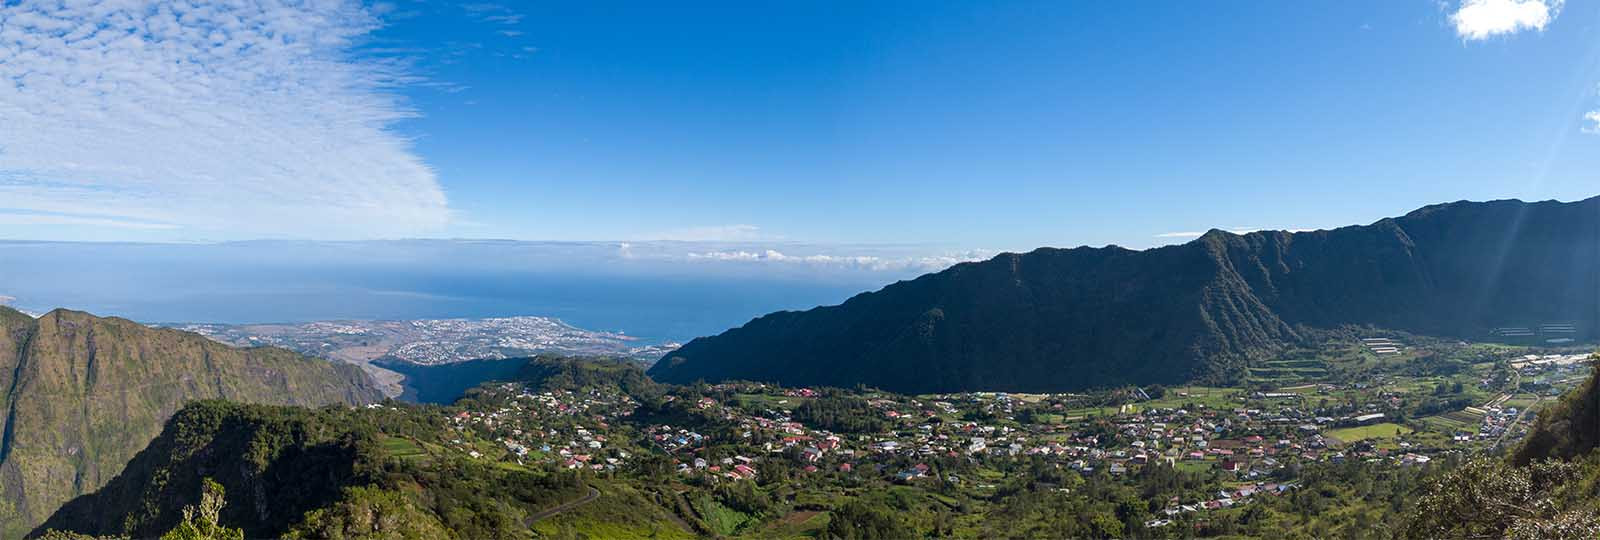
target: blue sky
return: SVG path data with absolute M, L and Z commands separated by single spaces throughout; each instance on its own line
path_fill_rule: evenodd
M 242 2 L 196 13 L 157 1 L 127 10 L 107 1 L 99 11 L 12 0 L 0 12 L 0 191 L 0 237 L 25 239 L 194 241 L 260 238 L 361 239 L 427 237 L 768 243 L 929 245 L 957 251 L 1114 244 L 1137 248 L 1182 241 L 1205 229 L 1310 229 L 1364 223 L 1440 201 L 1502 198 L 1577 200 L 1600 194 L 1600 137 L 1589 114 L 1600 109 L 1600 2 L 1543 0 L 1160 3 L 1010 2 L 443 3 Z

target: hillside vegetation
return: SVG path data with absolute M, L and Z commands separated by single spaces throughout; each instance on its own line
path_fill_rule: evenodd
M 1461 466 L 1443 471 L 1417 494 L 1415 508 L 1398 536 L 1406 538 L 1505 538 L 1523 540 L 1585 540 L 1600 537 L 1600 454 L 1594 451 L 1600 444 L 1600 368 L 1583 385 L 1564 396 L 1557 405 L 1545 410 L 1524 442 L 1510 458 L 1479 457 Z
M 400 398 L 405 401 L 434 404 L 450 404 L 469 394 L 472 389 L 489 381 L 512 381 L 529 382 L 552 388 L 568 389 L 599 385 L 621 386 L 629 393 L 657 391 L 639 363 L 631 359 L 587 358 L 581 360 L 556 356 L 528 357 L 477 360 L 436 365 L 424 365 L 401 361 L 384 361 L 378 365 L 405 375 L 404 390 Z
M 101 491 L 72 500 L 34 533 L 56 530 L 89 535 L 156 537 L 184 523 L 183 508 L 202 503 L 207 482 L 216 482 L 226 496 L 217 522 L 241 530 L 246 538 L 525 538 L 525 519 L 534 511 L 581 495 L 581 480 L 572 474 L 542 473 L 465 459 L 417 455 L 417 443 L 436 444 L 446 435 L 442 416 L 411 407 L 311 409 L 203 401 L 190 404 L 173 416 L 162 433 Z
M 1569 460 L 1591 454 L 1596 448 L 1600 448 L 1600 371 L 1585 384 L 1566 396 L 1555 406 L 1543 412 L 1514 459 L 1517 464 L 1524 465 L 1537 461 L 1551 459 Z

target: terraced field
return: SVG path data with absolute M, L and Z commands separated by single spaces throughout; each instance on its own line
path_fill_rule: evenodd
M 1450 433 L 1465 431 L 1476 431 L 1478 426 L 1481 422 L 1483 415 L 1462 410 L 1426 417 L 1420 419 L 1423 423 L 1439 431 Z
M 1301 381 L 1322 379 L 1328 375 L 1328 366 L 1323 360 L 1315 359 L 1288 359 L 1262 362 L 1259 366 L 1249 368 L 1251 379 L 1256 381 L 1277 384 L 1290 384 Z

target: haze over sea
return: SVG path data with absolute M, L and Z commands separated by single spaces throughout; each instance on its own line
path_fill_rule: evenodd
M 150 323 L 196 322 L 251 323 L 354 319 L 474 318 L 531 315 L 555 317 L 585 329 L 619 331 L 651 341 L 679 341 L 719 332 L 771 311 L 839 303 L 854 294 L 984 255 L 979 253 L 947 253 L 925 246 L 820 247 L 800 244 L 764 245 L 694 242 L 536 242 L 457 240 L 409 240 L 362 242 L 310 242 L 266 241 L 196 244 L 0 242 L 8 263 L 0 266 L 0 300 L 34 313 L 62 307 Z

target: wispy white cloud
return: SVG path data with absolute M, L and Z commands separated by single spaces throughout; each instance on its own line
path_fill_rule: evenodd
M 735 241 L 637 241 L 608 244 L 614 251 L 610 254 L 625 261 L 676 264 L 695 264 L 710 268 L 742 268 L 750 271 L 763 272 L 776 269 L 830 273 L 886 273 L 900 275 L 913 275 L 942 269 L 958 263 L 985 260 L 997 255 L 998 251 L 981 249 L 962 250 L 914 245 L 842 245 L 771 241 L 759 242 Z
M 1450 21 L 1461 38 L 1468 40 L 1483 40 L 1497 35 L 1512 34 L 1525 30 L 1541 31 L 1559 15 L 1565 0 L 1461 0 L 1458 9 L 1450 15 Z
M 996 253 L 989 251 L 977 250 L 941 255 L 905 256 L 900 257 L 858 254 L 818 254 L 792 255 L 773 249 L 759 250 L 732 250 L 688 253 L 687 258 L 692 261 L 736 262 L 743 263 L 772 263 L 878 271 L 903 271 L 908 270 L 922 272 L 939 270 L 958 263 L 983 260 L 993 257 Z
M 640 240 L 663 240 L 697 242 L 741 242 L 771 239 L 766 237 L 758 226 L 746 224 L 733 224 L 729 225 L 700 226 L 677 229 L 647 235 Z
M 90 0 L 67 2 L 24 0 L 0 8 L 0 171 L 0 202 L 38 215 L 6 219 L 109 227 L 170 226 L 215 237 L 272 236 L 362 237 L 407 235 L 436 229 L 448 223 L 451 213 L 434 173 L 391 127 L 414 114 L 392 91 L 395 85 L 413 82 L 392 62 L 351 52 L 380 24 L 374 13 L 357 1 L 229 0 L 214 2 Z
M 1582 132 L 1590 134 L 1600 134 L 1600 109 L 1596 109 L 1585 113 L 1582 124 L 1580 128 Z M 1600 85 L 1597 85 L 1597 93 L 1600 93 Z
M 165 230 L 178 229 L 177 225 L 166 223 L 146 222 L 108 217 L 26 213 L 13 213 L 0 211 L 0 225 L 17 226 L 42 226 L 65 225 L 104 228 L 143 230 Z
M 1155 236 L 1158 238 L 1194 238 L 1202 236 L 1206 233 L 1203 232 L 1187 231 L 1181 231 L 1177 232 L 1170 232 L 1158 234 Z
M 505 25 L 516 25 L 521 23 L 526 16 L 505 5 L 493 3 L 468 3 L 460 7 L 480 21 Z

